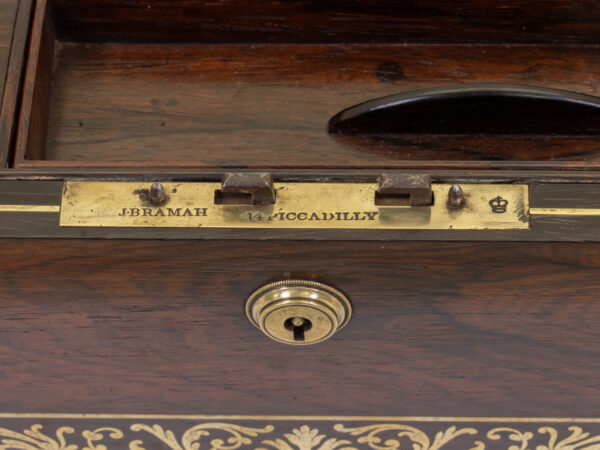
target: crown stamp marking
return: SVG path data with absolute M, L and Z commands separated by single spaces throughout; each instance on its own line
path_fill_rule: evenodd
M 505 199 L 500 196 L 498 196 L 489 201 L 489 202 L 492 212 L 498 214 L 502 214 L 507 212 L 507 206 L 509 202 L 509 201 Z

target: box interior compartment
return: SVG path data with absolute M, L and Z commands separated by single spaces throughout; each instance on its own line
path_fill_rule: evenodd
M 88 1 L 51 0 L 38 2 L 35 8 L 13 167 L 128 167 L 319 168 L 486 167 L 516 163 L 533 166 L 587 168 L 600 163 L 598 136 L 530 135 L 443 135 L 406 133 L 390 141 L 363 136 L 336 136 L 328 134 L 328 120 L 341 110 L 374 98 L 425 88 L 472 83 L 505 83 L 561 89 L 600 96 L 598 46 L 591 34 L 574 38 L 579 45 L 566 45 L 547 42 L 511 42 L 510 29 L 503 23 L 496 34 L 470 33 L 465 25 L 455 31 L 456 43 L 448 42 L 447 23 L 436 21 L 437 31 L 428 34 L 417 12 L 405 13 L 403 21 L 394 6 L 388 18 L 382 9 L 349 9 L 351 18 L 342 19 L 342 5 L 318 15 L 317 7 L 265 2 L 265 10 L 235 2 L 230 5 L 188 1 Z

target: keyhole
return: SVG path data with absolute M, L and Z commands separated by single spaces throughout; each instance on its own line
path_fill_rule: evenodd
M 284 327 L 288 330 L 293 331 L 294 341 L 305 341 L 305 332 L 312 328 L 312 324 L 310 320 L 300 317 L 293 317 L 288 319 L 284 323 Z

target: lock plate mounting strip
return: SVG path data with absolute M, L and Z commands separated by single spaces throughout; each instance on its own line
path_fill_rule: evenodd
M 148 193 L 149 182 L 72 182 L 68 181 L 64 184 L 60 217 L 60 227 L 98 227 L 253 228 L 339 229 L 497 229 L 529 229 L 529 190 L 526 184 L 460 184 L 466 200 L 463 209 L 448 208 L 447 199 L 451 184 L 432 184 L 433 206 L 378 206 L 375 201 L 378 186 L 374 183 L 319 183 L 297 182 L 275 183 L 276 199 L 272 205 L 215 204 L 215 192 L 222 186 L 218 183 L 204 182 L 163 182 L 167 200 L 159 205 L 151 204 L 144 192 Z

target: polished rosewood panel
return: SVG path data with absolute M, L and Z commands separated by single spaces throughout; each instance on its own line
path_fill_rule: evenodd
M 245 241 L 155 241 L 3 240 L 0 273 L 0 374 L 0 410 L 11 412 L 112 412 L 172 414 L 329 414 L 447 416 L 595 416 L 599 397 L 600 304 L 597 300 L 600 247 L 591 243 L 504 243 Z M 347 294 L 354 307 L 351 321 L 328 341 L 311 346 L 295 347 L 271 341 L 249 322 L 243 309 L 247 295 L 266 282 L 286 278 L 321 279 Z

